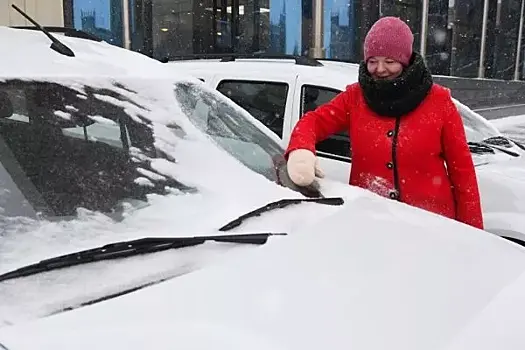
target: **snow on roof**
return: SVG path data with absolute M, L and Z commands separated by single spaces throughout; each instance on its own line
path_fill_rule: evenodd
M 118 47 L 107 43 L 69 37 L 59 34 L 55 36 L 75 53 L 75 57 L 68 57 L 50 49 L 51 41 L 44 33 L 34 30 L 17 29 L 0 26 L 0 43 L 5 50 L 0 59 L 0 76 L 4 77 L 43 76 L 81 76 L 85 75 L 96 76 L 111 76 L 115 77 L 132 75 L 136 76 L 147 75 L 145 76 L 166 75 L 166 70 L 162 68 L 163 64 L 142 54 Z
M 209 59 L 175 60 L 165 64 L 173 69 L 178 67 L 194 75 L 210 72 L 214 73 L 219 71 L 221 75 L 232 78 L 259 79 L 265 80 L 272 79 L 283 79 L 287 80 L 294 79 L 298 75 L 302 76 L 302 81 L 306 83 L 332 87 L 340 90 L 344 90 L 348 84 L 357 82 L 359 65 L 353 63 L 324 60 L 319 60 L 324 66 L 312 66 L 297 64 L 292 59 L 240 58 L 233 61 L 225 62 L 221 62 L 217 59 Z

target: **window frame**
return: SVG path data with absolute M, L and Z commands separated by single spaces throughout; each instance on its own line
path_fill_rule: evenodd
M 304 103 L 305 89 L 310 88 L 314 88 L 320 90 L 325 90 L 333 92 L 337 95 L 341 93 L 342 91 L 335 88 L 312 84 L 305 83 L 301 85 L 300 90 L 299 113 L 299 119 L 303 117 L 305 113 L 304 108 Z M 316 149 L 317 155 L 334 160 L 351 163 L 353 158 L 333 153 L 317 150 Z M 330 136 L 327 140 L 341 141 L 336 138 L 344 137 L 348 137 L 348 142 L 351 144 L 348 133 L 344 134 L 338 133 Z M 351 152 L 351 147 L 350 151 Z
M 277 135 L 278 138 L 282 140 L 284 136 L 286 129 L 288 112 L 289 106 L 289 101 L 294 98 L 290 96 L 290 92 L 293 91 L 291 86 L 289 82 L 284 81 L 270 80 L 246 79 L 224 78 L 226 79 L 221 78 L 217 80 L 215 88 L 218 92 L 222 94 L 228 98 L 234 103 L 242 108 L 246 110 L 256 119 L 266 127 L 270 131 Z M 269 126 L 258 118 L 252 114 L 243 106 L 239 104 L 221 91 L 219 90 L 220 86 L 225 83 L 240 83 L 245 84 L 264 85 L 281 85 L 285 87 L 285 97 L 283 109 L 282 121 L 282 126 L 280 134 L 276 134 Z

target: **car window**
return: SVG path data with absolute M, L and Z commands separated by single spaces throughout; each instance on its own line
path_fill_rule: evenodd
M 177 182 L 165 177 L 150 176 L 155 172 L 141 155 L 156 155 L 152 133 L 146 124 L 133 120 L 124 109 L 111 101 L 123 102 L 128 100 L 114 91 L 79 85 L 75 88 L 49 82 L 8 80 L 0 83 L 0 148 L 0 182 L 17 188 L 24 198 L 21 208 L 31 207 L 34 212 L 49 217 L 75 216 L 80 208 L 107 213 L 112 213 L 126 201 L 138 201 L 147 202 L 147 195 L 151 193 L 167 194 L 166 186 L 182 189 Z M 4 195 L 4 203 L 6 193 L 0 193 L 0 206 Z M 8 214 L 0 212 L 0 223 L 2 215 Z M 23 210 L 23 216 L 28 210 Z
M 248 120 L 248 115 L 242 115 L 242 109 L 236 110 L 234 105 L 225 98 L 224 102 L 220 99 L 221 95 L 215 96 L 194 84 L 186 82 L 176 83 L 175 93 L 183 111 L 196 126 L 208 135 L 221 147 L 249 168 L 263 175 L 272 181 L 276 181 L 275 160 L 282 157 L 283 151 L 282 147 L 267 136 Z
M 339 90 L 322 87 L 311 85 L 303 85 L 301 91 L 301 116 L 307 112 L 315 110 L 318 107 L 331 101 L 340 92 Z M 333 158 L 338 160 L 349 161 L 351 157 L 351 148 L 349 136 L 347 130 L 336 134 L 323 141 L 319 142 L 316 146 L 318 151 L 328 157 Z
M 283 135 L 283 129 L 285 110 L 289 86 L 285 83 L 275 82 L 262 82 L 250 81 L 228 80 L 222 80 L 216 89 L 246 110 L 281 138 Z

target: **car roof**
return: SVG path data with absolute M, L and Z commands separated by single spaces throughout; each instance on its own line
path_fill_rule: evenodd
M 296 76 L 300 76 L 302 84 L 312 84 L 334 89 L 344 90 L 348 85 L 358 81 L 359 64 L 341 61 L 325 59 L 317 59 L 322 65 L 297 64 L 293 59 L 265 58 L 237 58 L 233 60 L 227 60 L 223 62 L 219 59 L 188 59 L 171 61 L 166 64 L 176 66 L 185 72 L 197 77 L 201 74 L 209 75 L 219 72 L 222 76 L 226 76 L 230 79 L 243 79 L 271 81 L 278 77 L 290 81 L 294 80 Z M 453 98 L 453 102 L 461 109 L 470 112 L 464 117 L 470 117 L 470 121 L 486 132 L 487 137 L 502 134 L 494 126 L 483 117 L 459 101 Z
M 354 63 L 325 60 L 316 60 L 323 65 L 318 66 L 301 64 L 297 64 L 293 59 L 261 58 L 238 58 L 233 61 L 225 61 L 223 62 L 219 59 L 194 59 L 170 61 L 166 65 L 181 66 L 190 71 L 192 75 L 198 74 L 219 72 L 223 74 L 227 73 L 230 76 L 245 76 L 267 78 L 269 74 L 281 77 L 285 79 L 293 79 L 298 75 L 303 77 L 307 77 L 309 82 L 323 85 L 323 82 L 331 82 L 327 85 L 342 90 L 348 85 L 357 81 L 359 65 Z
M 118 77 L 131 75 L 136 76 L 145 75 L 149 77 L 166 75 L 166 70 L 162 63 L 139 53 L 112 45 L 105 42 L 65 36 L 60 34 L 54 35 L 58 40 L 66 45 L 75 53 L 74 57 L 63 55 L 50 48 L 51 40 L 42 32 L 37 30 L 19 29 L 0 26 L 0 42 L 6 53 L 0 56 L 0 76 L 4 78 L 9 77 L 21 78 L 26 77 L 42 77 L 47 76 L 52 77 L 81 76 L 85 75 L 94 76 Z

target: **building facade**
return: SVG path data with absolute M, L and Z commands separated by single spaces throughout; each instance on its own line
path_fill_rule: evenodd
M 370 26 L 380 17 L 390 15 L 397 16 L 407 21 L 415 35 L 414 49 L 423 53 L 433 74 L 471 78 L 514 79 L 525 80 L 524 0 L 44 0 L 0 0 L 0 24 L 15 25 L 27 25 L 24 19 L 10 7 L 11 3 L 18 4 L 45 25 L 66 25 L 94 33 L 110 43 L 139 51 L 158 59 L 179 56 L 219 53 L 252 53 L 297 54 L 359 62 L 362 57 L 362 42 Z
M 43 25 L 48 26 L 64 26 L 63 6 L 64 0 L 0 0 L 0 25 L 7 26 L 24 26 L 31 25 L 25 18 L 14 9 L 12 7 L 13 4 Z

